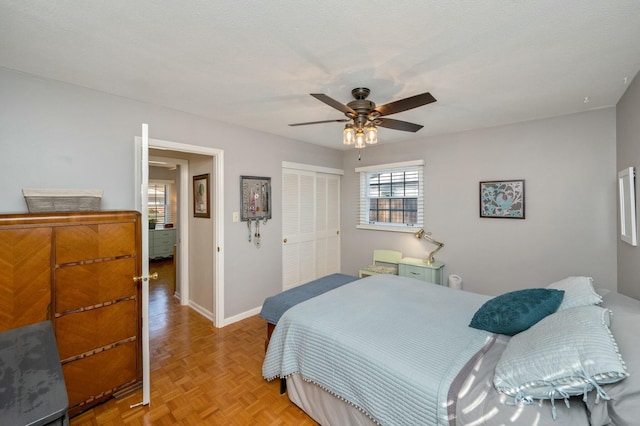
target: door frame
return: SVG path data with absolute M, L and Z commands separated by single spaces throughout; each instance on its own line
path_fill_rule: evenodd
M 214 243 L 213 281 L 214 289 L 213 293 L 214 319 L 214 327 L 219 328 L 224 326 L 224 253 L 223 249 L 224 235 L 224 151 L 219 149 L 149 138 L 149 148 L 209 156 L 213 157 L 211 174 L 216 177 L 212 181 L 213 187 L 214 208 L 212 210 L 212 218 L 214 222 L 212 239 Z M 185 194 L 188 201 L 189 180 L 188 172 L 185 180 L 181 173 L 181 191 L 187 186 Z M 188 247 L 188 236 L 181 231 L 180 238 L 187 237 L 181 243 Z M 188 202 L 186 202 L 187 214 L 180 219 L 184 222 L 188 220 Z M 189 300 L 186 295 L 183 303 L 183 296 L 181 292 L 181 304 L 189 304 Z M 188 268 L 188 256 L 183 256 L 185 260 Z M 138 136 L 135 143 L 138 143 Z M 186 198 L 181 195 L 181 199 Z

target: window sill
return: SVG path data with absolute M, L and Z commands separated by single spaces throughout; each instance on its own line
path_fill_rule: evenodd
M 414 233 L 424 227 L 418 225 L 412 226 L 391 226 L 379 225 L 367 224 L 365 225 L 356 225 L 356 229 L 361 229 L 383 231 L 395 232 L 410 233 Z

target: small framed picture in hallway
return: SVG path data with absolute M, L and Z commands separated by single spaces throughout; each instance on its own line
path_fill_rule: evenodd
M 193 177 L 193 187 L 194 217 L 210 218 L 210 174 L 203 174 L 201 175 L 197 175 Z

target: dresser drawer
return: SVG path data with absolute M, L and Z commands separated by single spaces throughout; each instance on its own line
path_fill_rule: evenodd
M 175 242 L 174 234 L 172 233 L 166 233 L 162 233 L 154 236 L 154 245 L 158 246 L 161 245 L 173 245 Z
M 154 248 L 154 252 L 153 252 L 155 256 L 169 256 L 173 255 L 173 245 L 170 245 L 166 244 L 168 245 L 159 246 L 155 246 Z
M 61 267 L 55 270 L 55 297 L 54 308 L 56 313 L 62 313 L 70 310 L 87 307 L 136 295 L 138 290 L 133 278 L 136 274 L 136 258 L 126 258 L 102 262 Z
M 137 374 L 136 354 L 138 342 L 132 341 L 85 358 L 63 364 L 62 369 L 66 384 L 70 408 L 92 398 L 99 397 L 110 393 L 114 390 L 130 384 L 136 380 Z
M 136 251 L 135 230 L 135 223 L 111 223 L 91 225 L 84 225 L 60 227 L 55 230 L 55 260 L 57 265 L 82 261 L 134 255 Z
M 136 299 L 119 302 L 99 308 L 63 315 L 55 320 L 55 330 L 61 361 L 79 355 L 131 338 L 135 338 L 137 334 L 137 313 Z

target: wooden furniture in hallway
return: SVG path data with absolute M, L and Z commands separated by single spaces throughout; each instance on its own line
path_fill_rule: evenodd
M 69 399 L 69 414 L 73 415 L 109 398 L 115 393 L 137 388 L 142 380 L 141 357 L 141 290 L 132 278 L 140 275 L 141 230 L 139 213 L 131 211 L 10 215 L 0 215 L 0 291 L 9 296 L 1 298 L 0 331 L 50 319 L 53 323 Z

